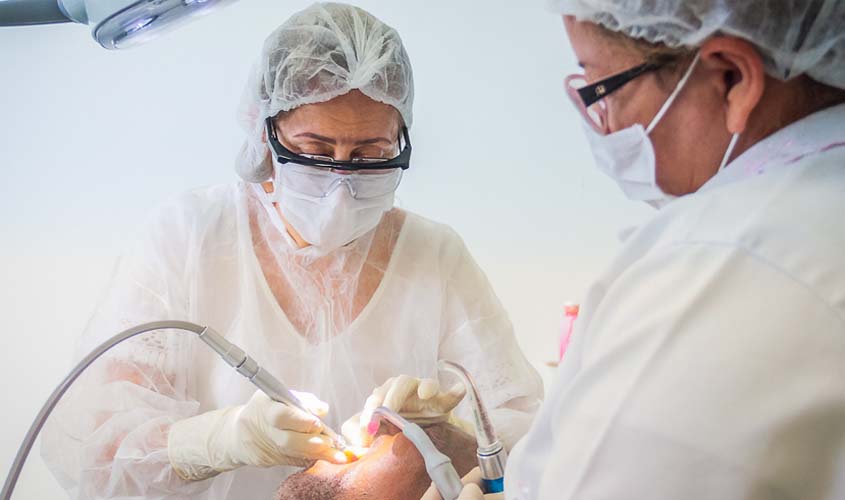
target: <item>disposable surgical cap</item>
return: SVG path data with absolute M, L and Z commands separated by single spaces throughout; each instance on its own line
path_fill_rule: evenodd
M 783 80 L 805 74 L 816 81 L 845 90 L 845 1 L 841 0 L 547 0 L 550 9 L 583 21 L 593 22 L 613 31 L 654 43 L 661 42 L 671 47 L 695 47 L 700 45 L 710 36 L 720 34 L 736 36 L 748 40 L 758 48 L 764 60 L 767 73 Z
M 372 99 L 396 107 L 408 128 L 412 125 L 413 79 L 410 61 L 399 35 L 395 30 L 362 9 L 350 5 L 335 3 L 316 3 L 291 17 L 268 36 L 264 43 L 260 58 L 254 67 L 243 96 L 238 115 L 247 137 L 236 159 L 236 169 L 240 176 L 250 182 L 263 182 L 272 175 L 272 164 L 267 146 L 263 138 L 264 120 L 283 111 L 289 111 L 302 105 L 324 102 L 357 89 Z

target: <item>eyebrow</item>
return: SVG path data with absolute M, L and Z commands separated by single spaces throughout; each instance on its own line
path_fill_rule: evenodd
M 294 138 L 307 138 L 333 145 L 338 144 L 335 139 L 310 132 L 304 132 L 295 135 Z M 375 137 L 354 142 L 358 145 L 364 145 L 382 143 L 391 144 L 394 142 L 384 137 Z

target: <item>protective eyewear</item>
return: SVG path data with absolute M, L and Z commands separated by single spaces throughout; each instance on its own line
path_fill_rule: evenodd
M 337 172 L 324 168 L 314 167 L 293 163 L 289 163 L 278 171 L 277 178 L 281 188 L 316 199 L 325 198 L 339 188 L 347 188 L 352 197 L 359 200 L 377 198 L 394 192 L 400 184 L 403 172 L 402 168 L 395 168 L 388 170 L 377 170 L 366 173 L 359 171 L 347 171 Z
M 603 135 L 609 133 L 607 104 L 603 99 L 622 88 L 626 84 L 642 75 L 659 69 L 666 65 L 670 60 L 659 62 L 647 62 L 591 84 L 587 82 L 585 76 L 580 74 L 568 76 L 565 80 L 565 85 L 568 95 L 574 104 L 594 130 Z
M 368 173 L 364 171 L 381 171 L 395 169 L 407 170 L 409 166 L 412 149 L 407 128 L 403 126 L 399 138 L 400 153 L 394 158 L 354 158 L 350 161 L 337 161 L 329 156 L 322 155 L 300 154 L 294 152 L 285 147 L 278 138 L 273 118 L 268 116 L 265 121 L 268 140 L 272 151 L 280 164 L 290 163 L 325 169 Z

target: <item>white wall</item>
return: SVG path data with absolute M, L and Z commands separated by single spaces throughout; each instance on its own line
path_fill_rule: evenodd
M 18 444 L 37 409 L 70 365 L 70 351 L 97 299 L 126 240 L 150 207 L 169 195 L 197 185 L 235 181 L 231 160 L 242 138 L 233 118 L 247 70 L 267 33 L 307 2 L 274 0 L 246 0 L 144 47 L 124 52 L 108 52 L 95 45 L 84 27 L 68 25 L 0 30 L 0 293 L 4 340 L 0 362 L 5 426 L 0 427 L 0 470 L 4 478 Z M 403 206 L 456 227 L 483 266 L 511 314 L 524 350 L 548 381 L 553 372 L 542 363 L 554 357 L 563 302 L 582 298 L 588 285 L 617 248 L 616 232 L 648 215 L 648 210 L 624 201 L 616 187 L 592 168 L 576 114 L 571 111 L 562 87 L 563 76 L 576 70 L 559 18 L 543 10 L 542 2 L 429 0 L 425 2 L 370 0 L 358 3 L 399 29 L 413 60 L 417 87 L 414 162 L 399 191 Z M 27 468 L 15 498 L 60 498 L 36 451 Z

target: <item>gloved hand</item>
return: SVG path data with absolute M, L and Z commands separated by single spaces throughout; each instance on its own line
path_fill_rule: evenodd
M 247 404 L 208 412 L 174 423 L 171 427 L 168 438 L 168 454 L 172 466 L 180 477 L 187 480 L 200 480 L 246 465 L 265 467 L 280 465 L 292 465 L 303 466 L 315 459 L 323 459 L 336 463 L 344 463 L 348 460 L 343 452 L 334 448 L 330 439 L 321 433 L 322 425 L 318 419 L 294 407 L 273 401 L 261 391 L 256 391 Z M 298 397 L 309 410 L 319 415 L 326 414 L 329 406 L 308 393 L 297 393 Z
M 374 410 L 380 406 L 384 406 L 397 412 L 409 421 L 426 425 L 447 421 L 472 434 L 472 425 L 453 416 L 452 411 L 465 396 L 465 389 L 462 384 L 457 384 L 446 391 L 442 391 L 437 380 L 416 378 L 404 375 L 388 379 L 383 385 L 375 389 L 365 402 L 362 412 L 352 417 L 343 424 L 342 432 L 349 443 L 358 446 L 369 446 L 374 438 L 368 434 L 367 428 Z
M 476 467 L 461 479 L 464 486 L 457 500 L 504 500 L 504 493 L 499 493 L 483 494 L 481 487 L 482 480 L 480 469 Z M 433 483 L 431 485 L 420 500 L 443 500 Z

